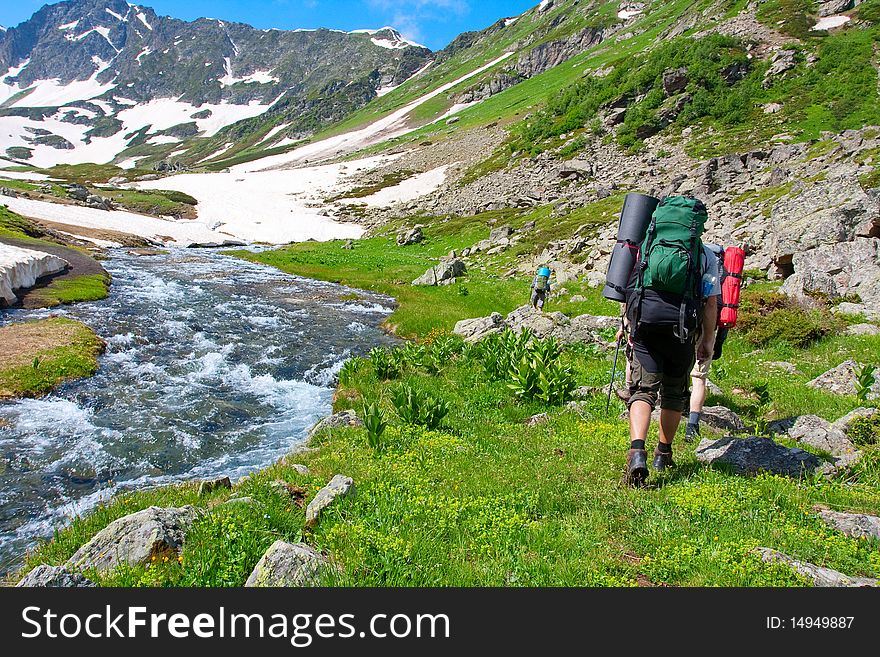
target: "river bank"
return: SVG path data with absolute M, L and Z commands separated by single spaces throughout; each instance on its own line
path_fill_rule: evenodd
M 0 453 L 4 454 L 0 481 L 5 492 L 0 502 L 0 555 L 7 566 L 14 564 L 25 547 L 119 492 L 221 473 L 238 477 L 274 461 L 304 437 L 306 428 L 330 410 L 334 374 L 345 358 L 394 341 L 375 326 L 391 311 L 388 298 L 293 276 L 206 250 L 173 250 L 149 256 L 135 256 L 118 249 L 109 252 L 104 264 L 115 280 L 107 299 L 48 310 L 14 310 L 3 313 L 7 323 L 46 318 L 51 312 L 88 324 L 108 344 L 96 376 L 64 384 L 51 397 L 0 404 Z

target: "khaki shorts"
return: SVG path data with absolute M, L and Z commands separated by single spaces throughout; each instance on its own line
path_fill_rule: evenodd
M 708 359 L 702 360 L 696 360 L 696 361 L 690 375 L 693 378 L 705 380 L 707 379 L 710 371 L 712 360 L 711 355 Z

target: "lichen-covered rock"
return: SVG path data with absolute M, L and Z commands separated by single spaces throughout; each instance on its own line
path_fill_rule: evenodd
M 276 540 L 258 562 L 245 583 L 245 587 L 298 587 L 315 586 L 320 583 L 321 573 L 330 567 L 329 561 L 323 556 L 305 543 L 290 544 L 280 540 Z
M 321 513 L 334 502 L 337 498 L 355 494 L 355 486 L 352 478 L 340 474 L 336 474 L 327 485 L 318 491 L 314 499 L 308 504 L 305 515 L 307 527 L 314 527 L 318 523 Z
M 493 312 L 490 316 L 479 318 L 461 320 L 456 323 L 453 329 L 453 333 L 462 337 L 468 343 L 478 342 L 489 335 L 501 331 L 505 326 L 504 319 L 500 313 Z
M 16 585 L 16 587 L 58 587 L 63 588 L 86 587 L 94 587 L 95 583 L 78 573 L 69 570 L 63 566 L 52 566 L 43 564 L 33 569 L 23 578 Z
M 81 570 L 94 568 L 101 572 L 110 570 L 121 564 L 140 565 L 149 562 L 152 557 L 172 556 L 176 558 L 190 527 L 199 513 L 193 506 L 167 508 L 151 507 L 125 516 L 112 522 L 78 550 L 66 563 L 66 567 Z
M 848 326 L 844 332 L 848 335 L 876 335 L 880 334 L 880 327 L 875 324 L 867 323 L 861 323 Z
M 734 412 L 730 409 L 724 406 L 707 406 L 703 408 L 701 419 L 702 423 L 711 428 L 720 431 L 739 433 L 746 431 L 746 426 L 742 419 Z
M 810 563 L 797 560 L 772 548 L 760 547 L 754 549 L 765 563 L 782 563 L 790 567 L 804 577 L 812 581 L 815 587 L 873 587 L 878 585 L 878 580 L 870 578 L 858 577 L 852 577 L 835 570 L 822 567 Z
M 766 437 L 754 437 L 742 438 L 727 437 L 714 441 L 703 438 L 696 450 L 696 457 L 698 461 L 709 465 L 720 464 L 728 466 L 736 473 L 742 475 L 752 475 L 762 472 L 767 472 L 797 478 L 816 470 L 823 463 L 817 456 L 798 448 L 787 448 Z
M 787 431 L 788 436 L 797 441 L 831 453 L 836 456 L 854 453 L 856 450 L 855 446 L 843 431 L 822 418 L 814 415 L 804 415 L 797 418 L 792 426 Z
M 316 423 L 309 431 L 309 438 L 326 429 L 333 429 L 349 427 L 363 427 L 364 423 L 358 416 L 354 410 L 348 409 L 323 418 Z
M 822 507 L 816 509 L 819 516 L 825 524 L 854 538 L 869 538 L 880 539 L 880 517 L 867 514 L 833 511 Z
M 430 268 L 421 276 L 416 279 L 412 282 L 412 286 L 435 286 L 440 284 L 445 281 L 459 277 L 466 273 L 466 265 L 462 260 L 458 259 L 443 260 L 438 264 Z
M 398 246 L 408 246 L 416 244 L 424 240 L 424 236 L 421 227 L 416 227 L 411 229 L 402 231 L 396 235 L 396 242 Z
M 840 395 L 852 395 L 856 394 L 855 382 L 859 371 L 864 365 L 853 360 L 849 359 L 807 383 L 811 387 L 823 390 Z M 874 384 L 868 394 L 868 399 L 875 399 L 880 397 L 880 377 L 876 377 Z

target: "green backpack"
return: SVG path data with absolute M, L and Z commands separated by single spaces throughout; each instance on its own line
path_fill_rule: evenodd
M 642 257 L 642 287 L 689 297 L 699 297 L 701 280 L 702 236 L 708 216 L 703 202 L 689 197 L 675 196 L 665 198 L 658 206 L 654 213 L 644 242 Z
M 692 333 L 699 321 L 702 278 L 703 247 L 701 239 L 708 217 L 705 205 L 698 199 L 680 196 L 668 196 L 663 199 L 654 212 L 641 248 L 641 261 L 637 267 L 627 310 L 635 327 L 640 323 L 677 326 L 676 335 L 684 342 Z

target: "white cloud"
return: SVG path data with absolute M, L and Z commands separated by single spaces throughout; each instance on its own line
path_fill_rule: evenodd
M 407 39 L 418 42 L 422 41 L 423 37 L 422 26 L 429 21 L 444 21 L 452 14 L 460 16 L 467 14 L 470 10 L 469 0 L 367 0 L 367 4 L 372 8 L 384 11 L 393 11 L 390 23 Z

